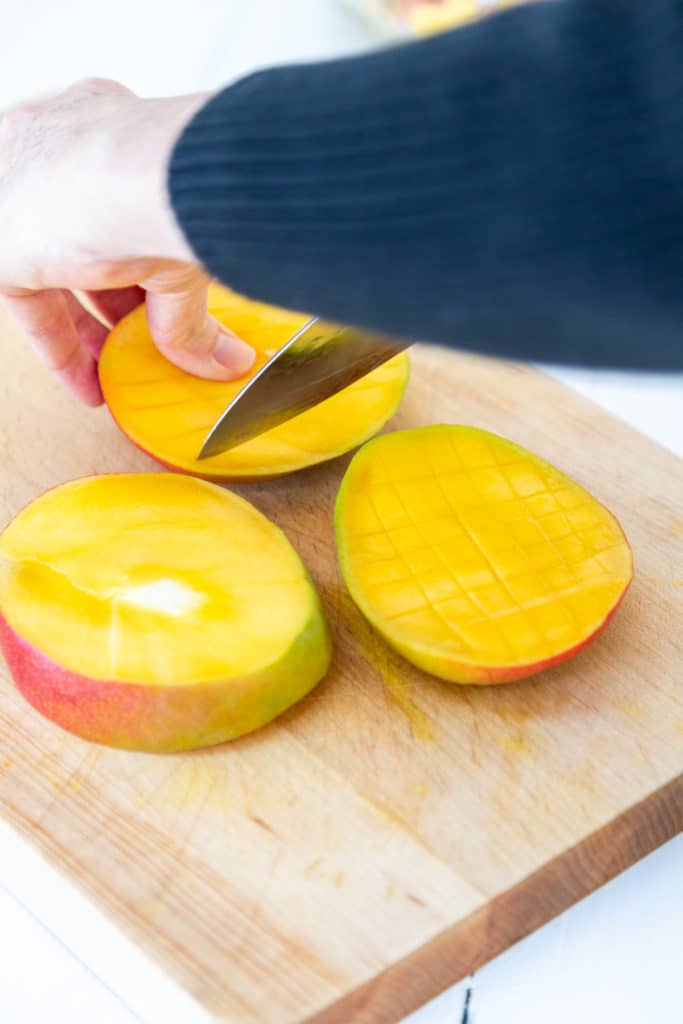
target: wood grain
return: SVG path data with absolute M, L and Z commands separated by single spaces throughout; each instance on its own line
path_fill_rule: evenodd
M 427 349 L 416 351 L 410 391 L 392 428 L 441 421 L 472 423 L 501 433 L 531 448 L 577 478 L 619 515 L 634 548 L 637 578 L 613 624 L 594 645 L 571 662 L 532 680 L 491 688 L 449 686 L 428 678 L 391 653 L 356 612 L 339 581 L 332 531 L 332 504 L 347 460 L 240 491 L 281 525 L 306 561 L 321 591 L 335 638 L 334 669 L 310 697 L 265 730 L 223 747 L 188 755 L 158 757 L 110 751 L 80 742 L 41 719 L 15 691 L 4 668 L 0 676 L 0 812 L 76 882 L 218 1020 L 239 1024 L 381 1024 L 393 1022 L 683 829 L 683 462 L 540 373 L 521 367 Z M 1 320 L 0 404 L 3 483 L 0 498 L 2 524 L 46 488 L 77 476 L 107 471 L 152 470 L 153 464 L 120 435 L 105 411 L 81 410 L 48 379 L 13 328 Z

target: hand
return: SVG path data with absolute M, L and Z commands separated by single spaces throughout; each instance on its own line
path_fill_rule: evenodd
M 97 360 L 108 330 L 74 294 L 81 291 L 98 313 L 112 325 L 144 299 L 152 337 L 167 358 L 192 374 L 215 379 L 229 379 L 243 375 L 253 363 L 254 351 L 207 314 L 206 299 L 208 281 L 174 219 L 167 196 L 166 174 L 173 143 L 207 96 L 149 100 L 137 97 L 118 83 L 89 79 L 46 101 L 23 105 L 0 117 L 0 298 L 19 322 L 50 369 L 85 402 L 94 406 L 102 401 L 97 374 Z

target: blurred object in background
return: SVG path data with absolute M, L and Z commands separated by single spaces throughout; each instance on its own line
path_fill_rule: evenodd
M 345 0 L 385 29 L 414 33 L 418 35 L 426 35 L 462 25 L 493 12 L 525 2 L 525 0 Z

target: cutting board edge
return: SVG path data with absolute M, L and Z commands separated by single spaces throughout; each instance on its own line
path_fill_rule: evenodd
M 480 968 L 648 855 L 683 832 L 683 773 L 678 776 L 489 902 L 346 995 L 321 1011 L 305 1019 L 301 1024 L 396 1024 L 450 987 Z M 551 895 L 551 902 L 543 903 L 539 897 Z

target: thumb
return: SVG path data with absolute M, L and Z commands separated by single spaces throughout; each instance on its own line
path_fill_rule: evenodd
M 230 380 L 246 374 L 254 362 L 255 354 L 253 349 L 210 315 L 207 310 L 208 280 L 201 271 L 193 268 L 188 272 L 164 275 L 144 283 L 146 290 L 146 311 L 148 324 L 153 340 L 161 352 L 168 360 L 187 372 L 200 377 L 218 380 Z

